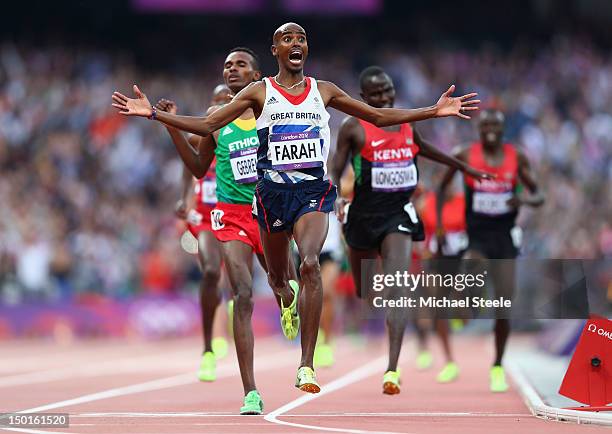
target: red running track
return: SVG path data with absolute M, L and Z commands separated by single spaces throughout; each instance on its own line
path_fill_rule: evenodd
M 381 393 L 381 382 L 386 363 L 384 342 L 381 338 L 372 344 L 358 344 L 344 338 L 336 344 L 336 367 L 317 371 L 324 392 L 317 395 L 305 394 L 292 387 L 299 358 L 299 347 L 274 337 L 256 341 L 256 375 L 258 387 L 264 399 L 266 416 L 237 416 L 243 394 L 234 354 L 218 362 L 218 380 L 213 383 L 198 383 L 195 376 L 201 341 L 194 339 L 151 342 L 101 341 L 75 343 L 67 348 L 34 341 L 19 341 L 0 344 L 2 356 L 0 364 L 0 411 L 70 412 L 70 428 L 14 431 L 18 432 L 117 433 L 301 433 L 332 432 L 361 434 L 378 433 L 438 433 L 443 434 L 516 433 L 582 433 L 601 432 L 604 428 L 545 421 L 532 417 L 514 388 L 505 394 L 491 394 L 488 390 L 488 369 L 492 354 L 492 339 L 476 338 L 456 339 L 455 346 L 462 376 L 455 383 L 444 385 L 435 383 L 435 375 L 441 364 L 440 360 L 430 371 L 418 372 L 413 367 L 414 346 L 409 341 L 404 346 L 402 368 L 403 386 L 401 395 L 386 396 Z

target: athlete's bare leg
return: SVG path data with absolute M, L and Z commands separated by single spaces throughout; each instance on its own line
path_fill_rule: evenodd
M 254 339 L 251 320 L 253 310 L 252 289 L 253 282 L 252 267 L 252 248 L 248 245 L 239 241 L 222 242 L 223 256 L 228 276 L 233 293 L 234 305 L 233 325 L 235 346 L 245 395 L 249 392 L 256 389 L 253 366 L 253 359 Z
M 200 287 L 200 303 L 204 344 L 204 352 L 212 351 L 212 346 L 213 326 L 216 310 L 221 300 L 218 287 L 220 277 L 221 259 L 221 250 L 218 242 L 212 233 L 205 231 L 201 231 L 198 236 L 198 254 L 201 268 L 202 276 Z
M 302 289 L 301 298 L 298 303 L 301 322 L 301 340 L 302 352 L 301 367 L 305 366 L 313 368 L 313 359 L 320 321 L 322 305 L 322 287 L 319 256 L 328 232 L 328 214 L 320 212 L 311 212 L 301 216 L 294 224 L 293 232 L 300 257 L 300 273 Z
M 445 357 L 447 363 L 450 363 L 454 361 L 450 341 L 449 320 L 445 314 L 443 314 L 444 311 L 440 309 L 434 309 L 433 312 L 434 326 L 442 347 Z M 434 296 L 440 298 L 448 296 L 448 290 L 443 287 L 436 287 L 434 290 Z M 442 267 L 435 270 L 441 274 L 446 274 L 446 270 Z
M 423 351 L 427 351 L 428 347 L 428 330 L 427 326 L 424 321 L 419 318 L 414 318 L 412 323 L 415 329 L 415 334 L 417 338 L 417 347 L 419 352 Z
M 289 278 L 297 282 L 298 280 L 292 255 L 289 254 L 288 257 L 289 263 L 288 267 L 290 274 Z M 260 264 L 265 271 L 268 272 L 268 267 L 265 258 L 264 254 L 257 254 L 257 258 Z M 272 291 L 279 307 L 281 307 L 281 299 L 278 293 Z
M 437 319 L 435 322 L 436 330 L 441 343 L 446 360 L 449 363 L 454 361 L 450 344 L 449 333 L 449 324 L 448 319 Z
M 268 272 L 268 269 L 267 264 L 265 260 L 265 256 L 262 254 L 257 253 L 256 256 L 258 260 L 259 263 L 266 273 Z
M 260 227 L 260 233 L 265 259 L 267 265 L 268 279 L 269 284 L 273 291 L 278 302 L 282 299 L 284 306 L 289 306 L 293 299 L 293 294 L 289 288 L 288 280 L 295 276 L 295 270 L 291 270 L 291 260 L 289 251 L 290 237 L 286 232 L 269 233 Z
M 328 342 L 332 339 L 335 304 L 335 285 L 340 273 L 340 266 L 333 260 L 328 260 L 321 267 L 321 276 L 323 292 L 323 302 L 321 316 L 321 329 L 324 333 L 326 342 Z
M 512 300 L 515 284 L 515 260 L 507 259 L 491 263 L 492 269 L 491 277 L 494 285 L 496 297 L 501 297 Z M 498 366 L 502 364 L 502 360 L 505 350 L 510 332 L 510 327 L 509 312 L 506 311 L 502 312 L 498 311 L 494 327 L 495 339 L 495 349 L 496 351 L 493 366 Z
M 222 307 L 217 309 L 213 325 L 213 330 L 214 334 L 213 341 L 217 338 L 221 337 L 227 339 L 227 341 L 232 341 L 233 339 L 230 332 L 231 330 L 228 326 L 229 319 L 229 315 L 228 310 L 226 304 L 225 308 Z M 221 296 L 221 304 L 223 304 L 223 296 L 226 290 L 231 298 L 231 293 L 229 289 L 229 284 L 226 282 L 224 282 L 223 275 L 223 268 L 221 271 L 221 276 L 219 286 L 219 292 Z
M 383 261 L 383 269 L 385 274 L 393 274 L 397 271 L 410 270 L 412 242 L 410 237 L 400 233 L 390 233 L 384 239 L 381 246 L 381 254 Z M 406 309 L 389 308 L 386 314 L 386 321 L 388 329 L 389 339 L 389 358 L 388 371 L 396 371 L 405 329 L 408 319 L 408 315 Z M 387 289 L 393 292 L 393 296 L 398 299 L 406 295 L 408 288 L 401 286 Z
M 498 296 L 506 296 L 511 295 L 513 291 L 515 278 L 514 269 L 514 264 L 512 260 L 507 260 L 489 274 Z M 508 318 L 497 318 L 494 325 L 495 343 L 495 357 L 493 365 L 501 365 L 501 363 L 510 331 L 510 324 Z M 478 260 L 479 267 L 485 265 L 487 258 L 483 254 L 476 250 L 468 250 L 464 255 L 464 259 Z

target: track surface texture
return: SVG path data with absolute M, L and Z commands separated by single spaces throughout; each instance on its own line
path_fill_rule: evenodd
M 62 347 L 41 341 L 12 341 L 0 343 L 2 358 L 0 365 L 0 412 L 62 412 L 70 414 L 70 427 L 59 429 L 0 429 L 8 432 L 127 433 L 312 433 L 316 432 L 363 433 L 434 433 L 441 434 L 516 433 L 581 433 L 602 432 L 605 428 L 539 420 L 530 414 L 512 384 L 509 393 L 493 394 L 488 391 L 488 370 L 492 357 L 492 337 L 459 337 L 453 342 L 462 374 L 455 383 L 442 385 L 435 382 L 435 375 L 442 365 L 441 356 L 434 347 L 435 363 L 431 370 L 417 371 L 414 367 L 414 344 L 409 339 L 404 343 L 402 362 L 402 390 L 400 395 L 388 396 L 382 394 L 382 378 L 386 365 L 386 348 L 384 338 L 378 337 L 366 342 L 343 338 L 336 342 L 335 367 L 316 371 L 323 390 L 319 395 L 304 394 L 293 386 L 299 358 L 299 347 L 277 338 L 256 339 L 255 365 L 257 385 L 265 403 L 265 414 L 261 416 L 238 416 L 243 394 L 234 351 L 218 363 L 218 380 L 213 383 L 199 383 L 196 378 L 201 341 L 194 338 L 148 342 L 108 341 L 79 341 Z

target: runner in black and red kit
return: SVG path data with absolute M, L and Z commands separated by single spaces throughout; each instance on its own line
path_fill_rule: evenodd
M 469 173 L 477 177 L 489 177 L 486 173 L 472 169 L 465 163 L 441 152 L 427 142 L 407 123 L 396 126 L 380 128 L 366 121 L 351 116 L 344 120 L 339 132 L 336 153 L 332 165 L 331 176 L 341 192 L 341 177 L 350 156 L 355 173 L 354 197 L 345 219 L 347 199 L 339 198 L 336 203 L 336 212 L 341 222 L 345 220 L 344 233 L 349 249 L 350 261 L 358 295 L 366 299 L 370 294 L 361 288 L 362 260 L 375 259 L 379 256 L 384 260 L 386 274 L 393 274 L 396 270 L 390 262 L 401 264 L 403 270 L 409 269 L 411 258 L 411 240 L 420 241 L 424 239 L 422 225 L 410 200 L 418 180 L 416 157 L 420 155 Z M 389 352 L 389 365 L 383 379 L 383 393 L 396 395 L 400 390 L 397 365 L 407 318 L 404 309 L 388 309 L 386 315 L 390 343 Z M 394 105 L 395 90 L 391 79 L 380 67 L 368 67 L 360 75 L 361 96 L 366 103 L 377 108 L 388 108 Z M 399 297 L 405 288 L 390 288 Z
M 514 259 L 518 254 L 520 245 L 521 229 L 514 224 L 521 204 L 536 207 L 543 204 L 544 198 L 540 191 L 528 160 L 522 151 L 510 144 L 503 142 L 504 115 L 498 110 L 489 109 L 482 112 L 479 124 L 481 140 L 455 153 L 457 158 L 476 168 L 497 175 L 494 179 L 483 180 L 475 179 L 469 176 L 464 177 L 466 197 L 466 220 L 469 243 L 463 259 Z M 509 319 L 498 317 L 495 322 L 495 359 L 490 372 L 490 388 L 492 392 L 505 392 L 508 388 L 501 363 L 510 330 Z M 500 261 L 489 264 L 493 272 L 489 274 L 494 286 L 497 296 L 502 295 L 511 297 L 515 286 L 515 267 L 513 261 Z M 438 191 L 438 215 L 440 215 L 443 198 L 456 170 L 450 167 L 443 180 Z M 527 188 L 529 195 L 520 194 L 519 182 Z M 444 229 L 439 226 L 437 231 L 441 240 L 444 235 Z

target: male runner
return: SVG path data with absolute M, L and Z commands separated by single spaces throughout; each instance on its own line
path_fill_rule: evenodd
M 410 270 L 412 241 L 422 241 L 424 236 L 422 225 L 410 200 L 418 180 L 418 171 L 415 163 L 418 154 L 481 178 L 489 177 L 486 173 L 475 170 L 463 162 L 441 152 L 422 138 L 408 122 L 402 122 L 397 126 L 382 128 L 367 121 L 351 116 L 344 120 L 339 132 L 336 152 L 332 166 L 332 178 L 338 184 L 350 155 L 355 173 L 354 196 L 350 205 L 344 228 L 345 239 L 349 247 L 349 256 L 358 295 L 367 299 L 368 294 L 361 289 L 362 260 L 382 258 L 386 274 L 392 274 L 396 271 L 388 269 L 393 261 L 405 270 Z M 400 376 L 397 366 L 407 319 L 405 309 L 387 309 L 386 316 L 389 340 L 389 364 L 383 378 L 383 393 L 388 394 L 400 393 Z M 373 66 L 365 69 L 360 76 L 361 96 L 367 104 L 378 109 L 390 110 L 394 103 L 395 91 L 392 79 L 379 67 Z M 336 207 L 339 219 L 343 221 L 348 200 L 340 197 Z M 407 288 L 398 287 L 390 289 L 399 297 Z
M 240 116 L 211 135 L 203 137 L 192 136 L 189 144 L 184 141 L 174 141 L 180 154 L 187 156 L 186 163 L 197 177 L 204 177 L 216 156 L 217 205 L 210 213 L 213 234 L 221 243 L 224 263 L 234 294 L 234 337 L 245 396 L 241 414 L 262 414 L 264 402 L 256 388 L 253 369 L 253 350 L 254 342 L 251 320 L 253 307 L 252 294 L 252 253 L 257 254 L 262 266 L 266 269 L 257 223 L 251 213 L 257 175 L 256 168 L 256 154 L 259 143 L 252 110 L 247 108 Z M 235 95 L 251 83 L 260 79 L 258 61 L 254 52 L 244 47 L 238 47 L 230 51 L 225 61 L 223 73 L 226 84 Z M 159 109 L 167 111 L 171 106 L 169 101 L 163 100 Z M 222 106 L 210 107 L 208 114 L 213 113 Z
M 297 335 L 301 316 L 302 356 L 295 386 L 306 392 L 316 393 L 320 391 L 312 366 L 321 312 L 322 296 L 319 255 L 327 233 L 327 215 L 332 209 L 336 194 L 335 187 L 326 176 L 326 161 L 330 145 L 327 106 L 331 107 L 381 126 L 393 125 L 436 117 L 456 116 L 469 119 L 465 112 L 477 109 L 473 93 L 459 97 L 451 97 L 454 87 L 450 87 L 432 107 L 408 110 L 387 108 L 375 108 L 354 99 L 330 82 L 320 81 L 304 76 L 303 67 L 309 52 L 305 30 L 295 23 L 285 23 L 276 30 L 273 37 L 272 53 L 277 59 L 279 70 L 276 76 L 251 84 L 234 97 L 230 103 L 206 117 L 179 116 L 156 111 L 142 92 L 134 85 L 135 100 L 116 91 L 113 95 L 113 105 L 124 115 L 148 117 L 201 136 L 208 136 L 249 109 L 253 109 L 256 119 L 260 144 L 257 165 L 259 181 L 256 190 L 256 208 L 268 270 L 268 280 L 275 293 L 281 298 L 283 330 L 291 336 Z M 295 239 L 301 259 L 300 270 L 303 287 L 298 316 L 298 291 L 291 291 L 288 284 L 290 277 L 289 244 L 291 235 Z
M 213 329 L 216 310 L 221 300 L 218 288 L 221 266 L 221 251 L 219 243 L 211 232 L 211 225 L 210 214 L 216 203 L 216 185 L 214 167 L 209 170 L 204 178 L 195 180 L 186 165 L 183 169 L 181 198 L 177 202 L 175 209 L 177 216 L 187 222 L 188 229 L 197 240 L 198 250 L 198 255 L 202 277 L 200 288 L 200 303 L 204 344 L 204 350 L 198 373 L 199 381 L 214 381 L 216 377 L 216 356 L 219 356 L 219 338 L 213 339 Z M 229 102 L 229 89 L 224 85 L 219 85 L 214 89 L 211 104 L 216 105 Z M 173 141 L 180 140 L 185 140 L 181 132 L 172 127 L 166 126 Z M 188 196 L 192 190 L 195 194 L 195 207 L 187 212 Z M 177 110 L 177 105 L 171 102 L 166 106 L 169 112 L 176 114 Z M 163 100 L 157 104 L 158 109 L 164 104 Z
M 465 212 L 469 244 L 463 259 L 514 259 L 518 255 L 520 244 L 520 229 L 514 225 L 520 205 L 539 207 L 544 203 L 544 197 L 539 188 L 529 162 L 524 153 L 510 144 L 503 142 L 504 116 L 500 110 L 489 109 L 482 112 L 479 123 L 481 142 L 475 143 L 455 153 L 458 159 L 475 167 L 496 174 L 496 178 L 488 180 L 479 180 L 469 176 L 464 177 L 466 203 Z M 495 359 L 490 372 L 490 391 L 495 392 L 505 392 L 508 388 L 501 363 L 510 330 L 510 324 L 508 318 L 497 318 L 494 325 L 495 339 Z M 503 264 L 492 264 L 497 266 L 493 273 L 488 273 L 498 294 L 512 294 L 515 286 L 515 269 L 513 261 L 503 261 Z M 438 191 L 437 209 L 440 216 L 445 193 L 456 171 L 452 166 L 447 171 Z M 517 194 L 519 180 L 531 194 L 526 196 Z M 441 236 L 444 232 L 438 216 L 438 232 Z

